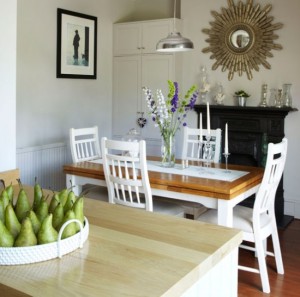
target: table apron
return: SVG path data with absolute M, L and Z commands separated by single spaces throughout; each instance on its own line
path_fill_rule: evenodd
M 191 194 L 166 190 L 151 188 L 152 193 L 153 197 L 154 200 L 156 195 L 157 196 L 173 199 L 177 199 L 179 200 L 186 201 L 200 203 L 209 208 L 211 208 L 216 209 L 218 204 L 217 203 L 218 199 L 204 196 Z
M 152 188 L 151 189 L 154 200 L 156 196 L 185 201 L 200 203 L 209 208 L 218 209 L 218 225 L 222 225 L 224 226 L 231 227 L 233 223 L 233 210 L 234 206 L 252 195 L 256 193 L 260 185 L 260 184 L 255 186 L 240 194 L 233 199 L 228 200 L 209 197 L 193 194 L 183 193 L 167 190 Z M 71 174 L 66 174 L 66 182 L 67 186 L 70 182 L 73 186 L 73 190 L 76 195 L 79 195 L 82 191 L 82 186 L 86 184 L 92 184 L 102 186 L 107 186 L 105 180 L 103 180 L 80 176 Z

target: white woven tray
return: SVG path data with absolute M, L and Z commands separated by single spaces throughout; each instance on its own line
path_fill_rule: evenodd
M 53 243 L 38 245 L 27 247 L 0 247 L 0 265 L 13 265 L 28 264 L 45 261 L 59 257 L 60 258 L 64 255 L 69 253 L 79 248 L 82 248 L 84 242 L 87 240 L 89 232 L 89 224 L 87 218 L 85 217 L 84 227 L 78 220 L 70 220 L 63 225 L 60 230 L 58 236 L 58 241 Z M 80 225 L 80 231 L 76 234 L 68 238 L 61 240 L 61 236 L 64 229 L 68 224 L 75 221 Z

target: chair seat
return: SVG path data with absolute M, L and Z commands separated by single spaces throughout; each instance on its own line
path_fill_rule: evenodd
M 157 213 L 175 216 L 184 218 L 184 209 L 177 201 L 177 200 L 174 201 L 170 199 L 166 199 L 162 197 L 155 197 L 157 196 L 153 197 L 153 212 L 157 212 Z
M 83 196 L 89 198 L 101 201 L 108 202 L 108 194 L 107 187 L 101 186 L 97 186 L 89 184 L 87 184 L 83 186 L 83 190 L 82 192 Z
M 253 210 L 252 208 L 251 208 L 238 205 L 234 207 L 233 212 L 233 223 L 232 227 L 235 228 L 242 230 L 243 232 L 252 234 L 253 232 L 252 222 Z M 205 222 L 214 224 L 218 224 L 217 219 L 217 210 L 213 209 L 210 209 L 206 211 L 206 212 L 202 214 L 199 220 Z M 263 228 L 269 224 L 271 219 L 270 218 L 267 214 L 262 214 L 261 217 L 261 228 Z

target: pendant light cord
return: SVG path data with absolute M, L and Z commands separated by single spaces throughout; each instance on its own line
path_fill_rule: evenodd
M 176 0 L 174 0 L 174 10 L 173 25 L 173 31 L 176 32 L 176 27 L 175 23 L 176 15 Z

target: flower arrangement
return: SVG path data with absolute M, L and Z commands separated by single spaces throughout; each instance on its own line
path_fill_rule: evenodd
M 185 121 L 188 111 L 193 110 L 196 100 L 198 96 L 198 92 L 195 85 L 191 86 L 183 98 L 180 98 L 178 86 L 178 83 L 168 80 L 169 93 L 166 100 L 161 90 L 156 90 L 156 96 L 153 95 L 151 90 L 147 87 L 143 87 L 143 91 L 144 91 L 150 116 L 155 124 L 160 130 L 161 135 L 168 148 L 164 155 L 163 152 L 163 162 L 168 160 L 171 162 L 175 162 L 175 155 L 172 151 L 171 147 L 171 143 L 174 139 L 175 133 L 179 130 L 181 126 L 187 126 Z
M 143 87 L 143 91 L 144 91 L 150 115 L 156 127 L 159 127 L 162 136 L 169 134 L 174 136 L 177 130 L 179 130 L 181 125 L 186 126 L 185 119 L 188 111 L 193 109 L 198 96 L 198 92 L 195 85 L 194 85 L 188 90 L 183 99 L 180 99 L 179 96 L 178 83 L 168 80 L 169 91 L 168 95 L 168 99 L 166 100 L 161 90 L 156 90 L 156 97 L 154 97 L 151 90 L 147 87 Z
M 251 96 L 246 92 L 243 90 L 238 90 L 240 91 L 236 91 L 235 94 L 236 96 L 241 97 L 246 97 L 247 98 Z

